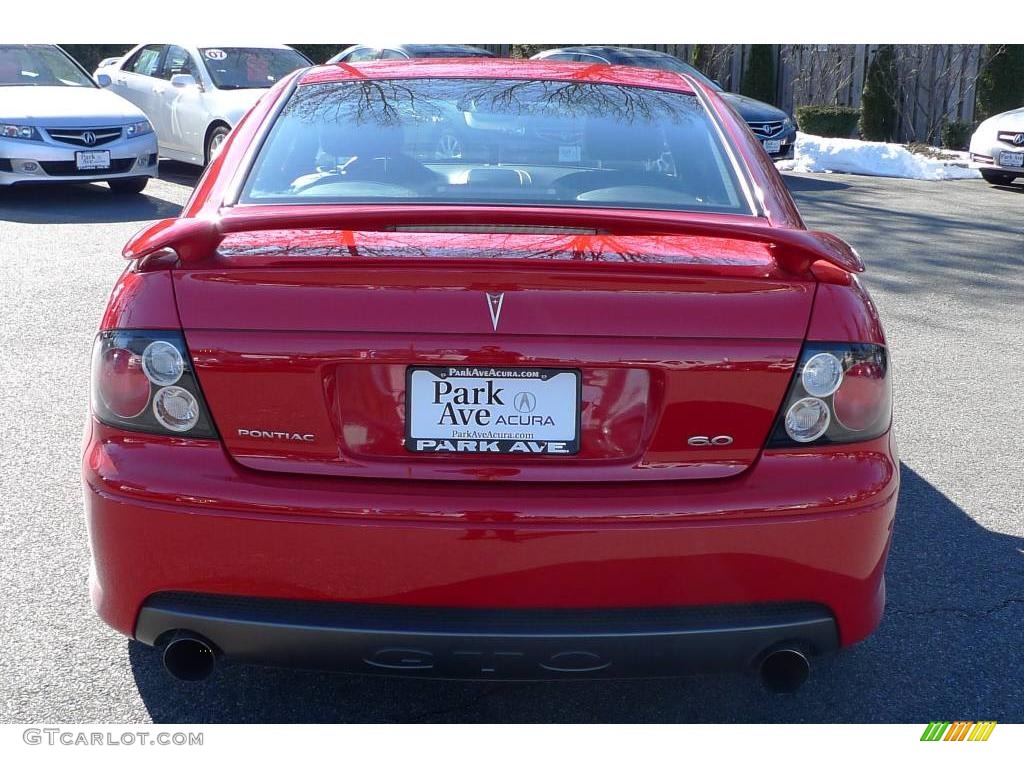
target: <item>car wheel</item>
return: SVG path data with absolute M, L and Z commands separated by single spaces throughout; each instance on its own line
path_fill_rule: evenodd
M 1011 185 L 1015 177 L 1013 174 L 998 171 L 982 169 L 981 174 L 984 180 L 990 184 L 997 185 Z
M 142 176 L 123 179 L 114 179 L 107 182 L 110 188 L 114 193 L 123 194 L 137 194 L 142 192 L 146 187 L 149 180 L 149 176 Z
M 216 157 L 230 132 L 230 128 L 225 125 L 218 125 L 209 134 L 207 141 L 205 156 L 207 165 Z

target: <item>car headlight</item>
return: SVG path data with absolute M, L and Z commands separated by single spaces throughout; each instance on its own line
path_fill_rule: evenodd
M 790 117 L 786 117 L 783 121 L 782 126 L 783 131 L 787 131 L 796 127 L 794 120 Z
M 10 124 L 0 124 L 0 138 L 31 140 L 40 141 L 41 137 L 38 131 L 35 127 L 22 125 Z
M 153 132 L 153 127 L 147 119 L 142 121 L 126 125 L 125 132 L 127 138 L 133 138 L 148 134 Z

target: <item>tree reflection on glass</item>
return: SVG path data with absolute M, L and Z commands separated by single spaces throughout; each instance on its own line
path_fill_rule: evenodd
M 566 81 L 466 78 L 356 79 L 299 86 L 283 109 L 255 165 L 243 197 L 250 202 L 425 202 L 438 203 L 580 205 L 666 209 L 701 209 L 746 212 L 735 174 L 703 105 L 690 93 L 587 80 L 585 76 Z

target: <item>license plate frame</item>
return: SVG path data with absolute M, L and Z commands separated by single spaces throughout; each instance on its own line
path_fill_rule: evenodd
M 1008 151 L 1001 151 L 998 160 L 1000 167 L 1018 169 L 1024 169 L 1024 153 Z M 1011 163 L 1006 162 L 1006 158 L 1013 158 L 1013 162 Z
M 771 154 L 778 154 L 782 149 L 782 143 L 780 139 L 767 139 L 762 142 L 765 151 Z
M 430 366 L 412 365 L 406 368 L 404 445 L 408 452 L 433 455 L 454 454 L 462 455 L 567 457 L 580 452 L 582 373 L 578 368 L 563 368 L 474 365 Z M 477 423 L 477 414 L 486 410 L 487 425 Z M 434 388 L 440 381 L 451 385 L 446 391 Z M 464 400 L 476 398 L 479 402 L 455 402 L 460 394 Z M 524 423 L 546 418 L 552 423 Z M 425 395 L 431 402 L 422 402 Z
M 107 170 L 111 167 L 110 150 L 88 150 L 86 151 L 75 151 L 76 168 L 79 170 Z

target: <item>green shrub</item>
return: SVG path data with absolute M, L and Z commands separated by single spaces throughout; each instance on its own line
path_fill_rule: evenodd
M 1024 44 L 1012 45 L 987 45 L 985 51 L 986 63 L 977 82 L 975 117 L 979 122 L 992 116 L 1024 105 Z
M 973 131 L 970 123 L 955 121 L 951 121 L 943 124 L 941 131 L 942 147 L 950 149 L 961 150 L 967 149 Z
M 541 51 L 555 46 L 538 44 L 512 44 L 509 58 L 518 59 L 528 59 Z
M 751 52 L 742 76 L 740 91 L 743 95 L 768 103 L 774 103 L 776 99 L 776 70 L 772 45 L 755 44 L 751 46 Z
M 91 74 L 96 68 L 100 61 L 106 58 L 121 56 L 129 51 L 134 46 L 130 44 L 61 44 L 61 47 Z
M 869 66 L 862 96 L 860 132 L 864 139 L 875 141 L 893 141 L 896 137 L 898 117 L 898 77 L 894 45 L 881 45 L 877 51 Z
M 690 64 L 703 72 L 706 68 L 710 66 L 711 60 L 711 50 L 712 46 L 705 44 L 696 44 L 692 46 L 690 53 Z
M 851 138 L 856 129 L 860 112 L 857 108 L 837 105 L 821 106 L 809 106 L 799 106 L 796 110 L 797 122 L 800 130 L 809 134 L 826 137 Z

